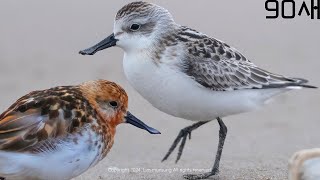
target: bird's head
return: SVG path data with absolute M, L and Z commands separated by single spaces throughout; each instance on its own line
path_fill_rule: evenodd
M 101 119 L 105 121 L 113 127 L 114 127 L 121 123 L 128 123 L 132 125 L 145 130 L 152 134 L 160 134 L 160 132 L 154 128 L 150 127 L 137 118 L 128 111 L 128 97 L 124 89 L 118 85 L 116 83 L 104 80 L 99 80 L 95 81 L 89 81 L 84 83 L 79 86 L 84 96 L 89 102 L 96 110 Z
M 159 41 L 163 37 L 167 34 L 171 32 L 176 28 L 175 23 L 171 15 L 168 11 L 162 7 L 148 2 L 137 1 L 128 4 L 122 7 L 117 13 L 115 17 L 113 33 L 109 36 L 97 44 L 87 49 L 80 51 L 80 54 L 85 55 L 92 55 L 101 50 L 114 46 L 119 46 L 125 51 L 143 50 L 151 47 Z

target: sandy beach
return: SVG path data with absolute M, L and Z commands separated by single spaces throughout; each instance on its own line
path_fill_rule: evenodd
M 166 162 L 160 162 L 180 130 L 194 122 L 173 117 L 161 112 L 153 107 L 132 88 L 125 77 L 122 68 L 123 51 L 119 48 L 112 48 L 98 53 L 94 56 L 80 56 L 78 51 L 90 46 L 112 33 L 113 19 L 118 9 L 129 1 L 109 1 L 59 0 L 51 1 L 31 0 L 27 1 L 3 0 L 0 7 L 0 88 L 1 100 L 0 107 L 1 113 L 18 98 L 32 90 L 43 89 L 59 85 L 72 85 L 94 79 L 107 79 L 116 82 L 124 87 L 129 95 L 130 111 L 147 123 L 161 131 L 162 135 L 152 135 L 125 124 L 118 126 L 115 143 L 111 151 L 105 159 L 75 180 L 99 179 L 115 179 L 119 180 L 134 179 L 183 179 L 182 174 L 208 171 L 212 167 L 218 141 L 218 123 L 213 121 L 193 132 L 192 139 L 187 141 L 181 160 L 175 165 L 176 150 Z M 265 1 L 250 0 L 214 1 L 207 0 L 199 1 L 159 0 L 154 2 L 168 9 L 179 23 L 191 27 L 222 40 L 235 47 L 257 65 L 272 72 L 308 79 L 312 85 L 320 86 L 319 32 L 320 28 L 319 20 L 313 19 L 304 15 L 291 20 L 268 20 L 264 17 L 269 14 L 264 7 Z M 229 129 L 221 162 L 221 180 L 280 180 L 287 179 L 287 161 L 292 154 L 300 149 L 320 147 L 319 133 L 320 121 L 320 95 L 319 90 L 306 89 L 283 94 L 275 99 L 262 109 L 253 112 L 222 118 Z

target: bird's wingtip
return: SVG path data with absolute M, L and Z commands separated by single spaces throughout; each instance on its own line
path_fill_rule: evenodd
M 296 83 L 298 87 L 307 88 L 317 89 L 319 87 L 316 86 L 305 84 L 309 82 L 307 79 L 299 78 L 292 78 L 297 81 L 296 82 Z

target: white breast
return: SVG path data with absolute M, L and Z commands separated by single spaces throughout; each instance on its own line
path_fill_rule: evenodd
M 156 64 L 147 56 L 140 53 L 133 53 L 129 54 L 125 53 L 123 63 L 125 74 L 131 85 L 146 99 L 155 107 L 166 113 L 178 117 L 198 121 L 212 120 L 216 118 L 248 111 L 255 109 L 263 105 L 265 101 L 275 95 L 288 90 L 286 89 L 276 89 L 254 90 L 221 91 L 217 92 L 201 86 L 195 81 L 175 67 L 167 63 Z
M 75 144 L 72 139 L 77 137 L 72 137 L 70 142 L 65 142 L 58 146 L 58 150 L 35 154 L 15 153 L 0 151 L 0 176 L 5 177 L 10 180 L 11 179 L 26 179 L 65 180 L 70 179 L 79 175 L 88 169 L 96 164 L 99 160 L 100 149 L 93 145 L 95 143 L 87 143 L 92 142 L 99 141 L 101 137 L 94 136 L 93 132 L 86 131 L 79 137 Z M 48 147 L 50 146 L 48 143 Z

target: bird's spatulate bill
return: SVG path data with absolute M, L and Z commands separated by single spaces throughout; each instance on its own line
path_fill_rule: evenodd
M 117 39 L 116 40 L 113 33 L 106 38 L 95 45 L 91 47 L 84 50 L 81 50 L 79 53 L 83 55 L 93 55 L 97 52 L 116 45 Z
M 126 117 L 125 115 L 126 123 L 128 123 L 136 127 L 143 129 L 147 131 L 151 134 L 162 134 L 159 131 L 147 125 L 143 122 L 137 118 L 128 111 Z

